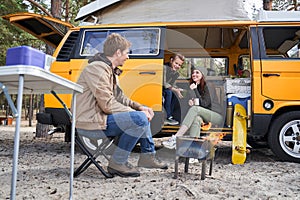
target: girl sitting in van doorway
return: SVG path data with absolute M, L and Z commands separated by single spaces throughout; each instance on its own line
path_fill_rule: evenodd
M 221 114 L 221 108 L 220 104 L 215 101 L 216 96 L 214 87 L 210 92 L 203 74 L 200 70 L 200 67 L 193 67 L 191 76 L 190 81 L 190 90 L 189 92 L 192 98 L 189 101 L 190 108 L 187 113 L 179 129 L 176 134 L 172 136 L 169 140 L 163 142 L 163 144 L 166 148 L 173 149 L 176 147 L 176 137 L 184 135 L 190 128 L 190 137 L 200 137 L 201 125 L 211 126 L 211 124 L 221 125 L 223 122 L 223 118 Z

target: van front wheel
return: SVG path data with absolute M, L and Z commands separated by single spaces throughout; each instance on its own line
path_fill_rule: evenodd
M 285 113 L 276 118 L 273 122 L 270 130 L 268 136 L 268 143 L 270 147 L 274 154 L 284 161 L 296 162 L 300 163 L 300 111 L 293 111 L 291 112 Z

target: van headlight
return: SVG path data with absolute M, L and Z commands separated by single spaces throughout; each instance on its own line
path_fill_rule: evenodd
M 274 105 L 273 101 L 269 100 L 265 100 L 263 104 L 264 109 L 267 110 L 271 110 L 274 106 Z

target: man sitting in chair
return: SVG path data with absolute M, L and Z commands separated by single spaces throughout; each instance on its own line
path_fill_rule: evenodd
M 117 84 L 117 76 L 122 72 L 117 66 L 122 66 L 129 57 L 130 42 L 118 34 L 114 33 L 107 37 L 103 47 L 103 53 L 98 53 L 89 60 L 89 63 L 82 72 L 77 83 L 84 87 L 83 93 L 77 95 L 76 114 L 76 128 L 87 130 L 97 130 L 102 131 L 107 137 L 119 136 L 118 144 L 110 159 L 107 171 L 113 175 L 118 175 L 124 177 L 135 177 L 140 175 L 140 171 L 128 163 L 128 159 L 131 152 L 137 143 L 140 143 L 141 153 L 138 163 L 138 167 L 168 169 L 167 165 L 160 162 L 155 158 L 155 148 L 150 127 L 150 122 L 154 115 L 153 110 L 129 99 L 124 94 Z

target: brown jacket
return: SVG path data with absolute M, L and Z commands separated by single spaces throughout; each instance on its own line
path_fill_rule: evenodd
M 142 105 L 133 101 L 126 97 L 122 91 L 119 87 L 116 82 L 116 76 L 113 72 L 113 70 L 110 65 L 107 61 L 95 61 L 89 64 L 82 72 L 77 82 L 78 84 L 82 85 L 84 89 L 82 94 L 77 94 L 76 111 L 76 127 L 81 129 L 92 130 L 102 130 L 106 129 L 107 115 L 120 112 L 126 112 L 136 110 Z

